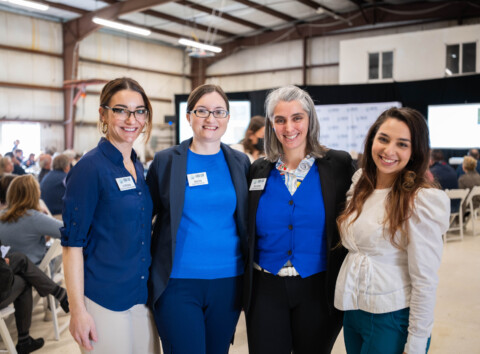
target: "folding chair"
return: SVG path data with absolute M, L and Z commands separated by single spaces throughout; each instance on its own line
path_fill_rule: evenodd
M 5 322 L 5 318 L 9 317 L 11 315 L 15 312 L 15 310 L 12 304 L 2 309 L 0 309 L 0 335 L 7 348 L 7 353 L 13 354 L 17 354 L 17 352 L 11 336 L 9 331 Z M 4 352 L 6 351 L 2 350 L 0 352 Z
M 480 219 L 480 206 L 474 209 L 474 205 L 473 201 L 474 197 L 476 197 L 480 198 L 480 186 L 474 186 L 470 192 L 466 200 L 466 204 L 467 210 L 471 211 L 467 221 L 468 224 L 468 221 L 472 220 L 472 226 L 473 236 L 477 236 L 476 229 L 476 225 L 475 225 L 477 220 Z
M 52 274 L 51 265 L 51 261 L 62 254 L 62 247 L 59 239 L 54 239 L 49 249 L 42 260 L 39 266 L 40 269 L 55 282 L 58 283 L 63 280 L 63 275 L 57 271 Z M 57 309 L 55 299 L 53 295 L 48 295 L 48 301 L 52 317 L 54 328 L 54 332 L 55 338 L 58 342 L 60 339 L 60 335 L 64 330 L 68 328 L 70 322 L 68 322 L 61 326 L 59 326 L 57 313 Z M 34 298 L 34 305 L 38 302 L 40 298 L 37 293 Z
M 444 238 L 444 243 L 448 242 L 447 241 L 447 233 L 454 231 L 459 231 L 459 236 L 448 237 L 448 240 L 463 240 L 463 204 L 469 192 L 469 188 L 465 189 L 450 189 L 445 190 L 446 194 L 448 195 L 451 200 L 460 200 L 459 210 L 451 212 L 450 219 L 449 228 L 443 236 Z M 458 224 L 455 224 L 455 220 L 458 220 Z

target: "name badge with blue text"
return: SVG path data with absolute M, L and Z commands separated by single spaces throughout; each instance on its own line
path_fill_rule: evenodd
M 201 173 L 197 173 L 189 174 L 187 175 L 188 183 L 190 187 L 198 186 L 203 185 L 208 185 L 208 181 L 206 172 L 199 172 Z
M 127 176 L 129 177 L 124 177 L 116 178 L 116 182 L 120 190 L 120 191 L 124 191 L 134 189 L 136 188 L 136 186 L 133 180 L 132 176 Z
M 260 178 L 258 179 L 253 179 L 250 186 L 250 191 L 254 191 L 263 190 L 265 186 L 266 182 L 266 178 Z

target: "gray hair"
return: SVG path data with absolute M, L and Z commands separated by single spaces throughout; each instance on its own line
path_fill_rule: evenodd
M 308 114 L 309 122 L 307 137 L 306 153 L 316 158 L 322 158 L 325 154 L 326 148 L 320 144 L 320 125 L 317 116 L 313 100 L 307 92 L 293 85 L 289 85 L 270 91 L 265 102 L 266 121 L 265 126 L 265 147 L 266 159 L 271 162 L 276 162 L 283 154 L 283 148 L 276 136 L 273 125 L 274 121 L 274 111 L 279 102 L 286 102 L 297 101 L 301 104 L 304 111 Z

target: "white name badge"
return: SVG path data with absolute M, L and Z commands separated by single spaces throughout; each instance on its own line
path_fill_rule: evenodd
M 199 172 L 201 173 L 188 174 L 187 177 L 189 186 L 192 187 L 202 185 L 207 185 L 208 183 L 207 175 L 206 172 Z
M 135 184 L 133 180 L 132 176 L 127 176 L 129 177 L 124 177 L 116 178 L 116 182 L 121 192 L 122 191 L 134 189 L 136 188 Z
M 266 182 L 266 178 L 260 178 L 258 179 L 253 179 L 250 186 L 250 191 L 254 191 L 263 190 L 265 186 Z

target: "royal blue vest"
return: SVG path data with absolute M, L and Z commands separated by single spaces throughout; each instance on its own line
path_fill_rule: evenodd
M 319 175 L 317 166 L 314 164 L 292 197 L 278 170 L 273 168 L 268 178 L 257 209 L 256 220 L 256 245 L 254 258 L 256 263 L 273 274 L 277 273 L 289 259 L 302 278 L 327 270 L 327 245 L 325 233 L 325 211 Z

